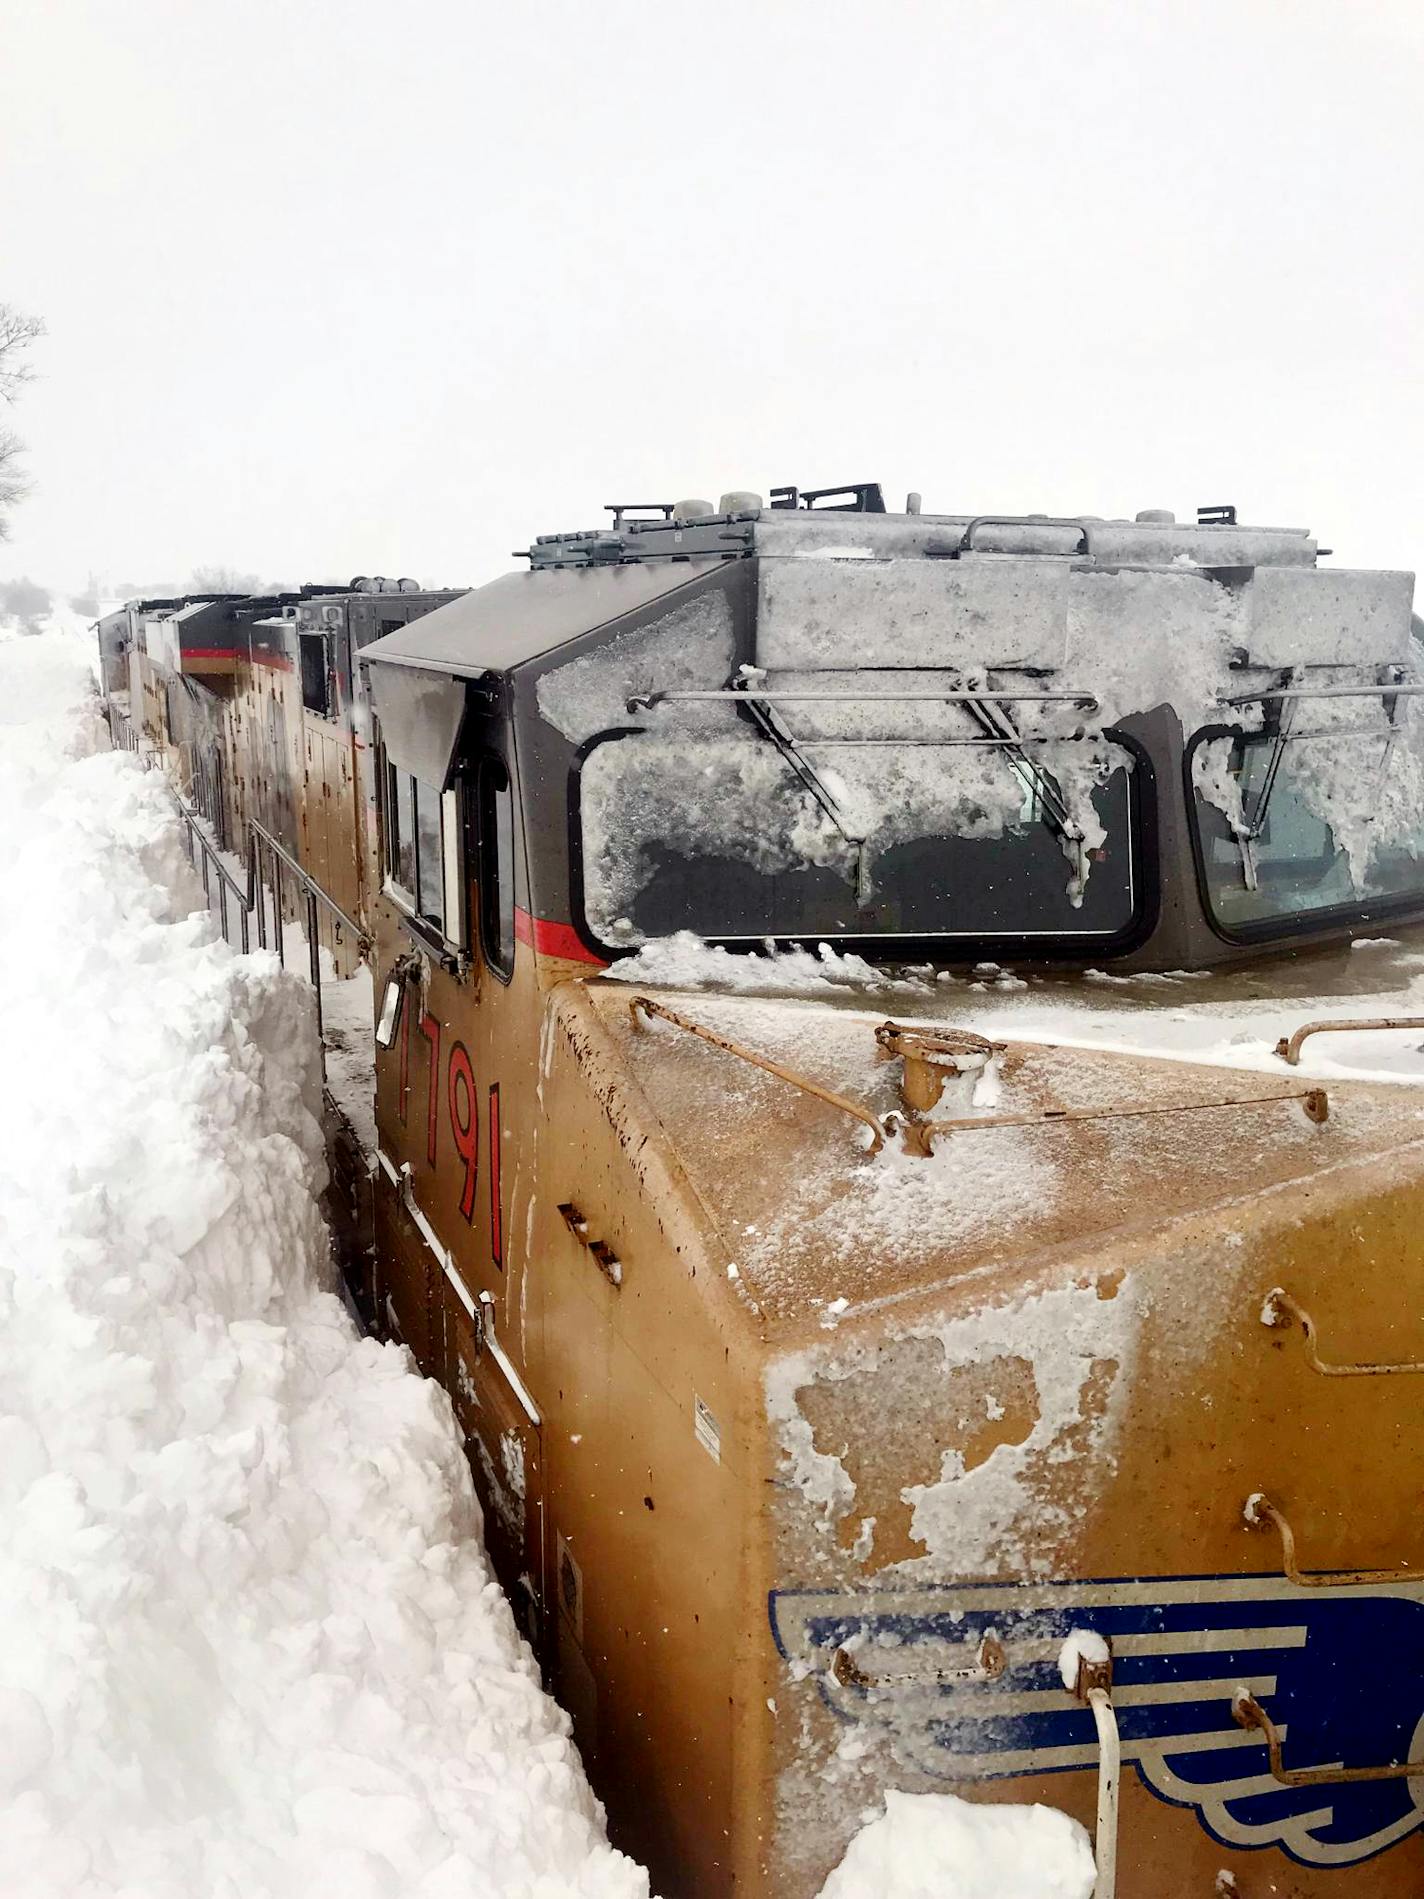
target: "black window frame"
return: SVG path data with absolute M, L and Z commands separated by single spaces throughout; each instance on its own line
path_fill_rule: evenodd
M 446 933 L 446 873 L 447 851 L 444 799 L 445 794 L 412 775 L 415 841 L 416 892 L 415 913 L 419 919 L 453 945 L 455 939 Z M 432 816 L 437 840 L 435 873 L 432 878 L 425 861 L 424 834 Z M 434 899 L 436 907 L 429 907 L 429 885 L 433 881 L 435 885 Z
M 503 755 L 489 746 L 478 755 L 475 772 L 477 899 L 479 941 L 484 961 L 498 980 L 507 985 L 513 978 L 517 951 L 516 863 L 518 846 L 513 776 Z M 509 830 L 509 878 L 500 877 L 498 815 L 493 799 L 505 798 Z M 504 782 L 494 783 L 497 774 Z
M 828 936 L 825 932 L 751 938 L 706 936 L 704 942 L 732 953 L 757 954 L 769 944 L 777 950 L 811 949 L 824 940 L 839 954 L 857 956 L 874 965 L 891 966 L 912 963 L 962 964 L 1001 958 L 1019 962 L 1071 963 L 1098 962 L 1129 954 L 1145 942 L 1156 928 L 1160 911 L 1160 835 L 1156 767 L 1144 742 L 1119 726 L 1104 727 L 1101 737 L 1129 754 L 1135 763 L 1128 782 L 1134 900 L 1133 915 L 1120 931 L 1110 935 L 1055 934 L 893 935 L 886 933 Z M 596 934 L 587 916 L 581 812 L 581 778 L 584 764 L 593 751 L 606 742 L 647 734 L 643 726 L 620 726 L 598 732 L 578 746 L 567 778 L 567 811 L 571 921 L 581 944 L 598 960 L 608 964 L 638 953 L 641 944 L 609 944 Z
M 300 630 L 297 635 L 299 681 L 304 711 L 318 717 L 330 720 L 334 715 L 333 672 L 333 656 L 330 635 L 323 629 Z M 309 682 L 315 678 L 314 669 L 309 669 L 307 656 L 313 645 L 319 650 L 321 658 L 321 704 L 314 704 L 309 694 Z
M 1256 741 L 1269 740 L 1272 734 L 1249 730 L 1238 723 L 1220 723 L 1201 727 L 1190 738 L 1183 749 L 1183 777 L 1187 824 L 1200 907 L 1209 927 L 1223 942 L 1236 946 L 1256 946 L 1272 942 L 1287 942 L 1304 937 L 1337 934 L 1380 921 L 1424 920 L 1424 892 L 1415 897 L 1383 896 L 1350 904 L 1304 909 L 1290 915 L 1231 925 L 1217 918 L 1199 815 L 1193 764 L 1198 750 L 1206 741 L 1223 738 Z
M 416 915 L 416 891 L 401 881 L 397 868 L 402 832 L 400 817 L 400 779 L 405 778 L 414 783 L 412 774 L 402 772 L 391 759 L 383 744 L 378 744 L 379 765 L 381 862 L 383 887 L 396 898 L 399 907 L 408 914 Z M 412 865 L 416 866 L 415 841 L 412 837 Z
M 461 968 L 468 953 L 470 898 L 464 842 L 468 827 L 467 775 L 458 772 L 450 789 L 456 793 L 455 821 L 459 831 L 454 846 L 459 875 L 455 897 L 464 934 L 463 942 L 448 933 L 453 919 L 445 913 L 449 894 L 444 880 L 451 840 L 446 836 L 445 794 L 394 763 L 378 735 L 376 739 L 379 843 L 382 893 L 393 903 L 403 927 L 451 969 Z M 438 918 L 420 908 L 421 858 L 418 819 L 418 791 L 430 792 L 435 798 L 441 833 L 439 882 L 441 913 Z M 400 809 L 402 783 L 412 787 L 412 809 L 417 815 L 412 847 L 416 889 L 411 891 L 401 882 L 394 867 L 401 839 Z

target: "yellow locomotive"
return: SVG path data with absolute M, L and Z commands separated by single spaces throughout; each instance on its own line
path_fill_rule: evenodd
M 887 1787 L 1063 1806 L 1096 1829 L 1101 1889 L 1131 1896 L 1416 1894 L 1424 1877 L 1424 1555 L 1415 1450 L 1424 1342 L 1424 1127 L 1418 1095 L 1385 1079 L 1303 1075 L 1297 1059 L 1152 1045 L 1153 1023 L 1241 1000 L 1327 996 L 1367 1046 L 1412 951 L 1372 960 L 1349 947 L 1424 918 L 1424 680 L 1409 574 L 1325 569 L 1306 533 L 1245 527 L 1223 508 L 1194 523 L 894 514 L 870 487 L 615 512 L 609 528 L 537 540 L 528 569 L 455 597 L 362 647 L 381 825 L 367 911 L 377 1022 L 375 1240 L 353 1269 L 362 1309 L 447 1388 L 468 1446 L 493 1560 L 573 1724 L 616 1842 L 645 1861 L 664 1895 L 814 1894 Z M 1118 983 L 1120 1034 L 1044 1025 L 1053 998 L 1081 999 L 1085 969 Z M 1076 1681 L 1059 1674 L 1073 1632 L 1101 1639 Z

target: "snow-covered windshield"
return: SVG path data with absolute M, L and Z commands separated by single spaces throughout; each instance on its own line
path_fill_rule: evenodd
M 1053 740 L 1020 748 L 976 742 L 841 743 L 806 738 L 788 751 L 762 735 L 723 728 L 715 734 L 630 733 L 596 745 L 582 765 L 581 804 L 585 914 L 595 936 L 610 946 L 630 945 L 685 929 L 710 939 L 906 937 L 1114 938 L 1132 927 L 1138 902 L 1132 756 L 1102 738 Z
M 1392 733 L 1378 713 L 1363 725 L 1358 702 L 1352 706 L 1353 724 L 1282 737 L 1266 732 L 1199 738 L 1192 755 L 1196 816 L 1206 895 L 1215 921 L 1229 933 L 1262 933 L 1301 916 L 1336 910 L 1363 913 L 1393 904 L 1424 904 L 1424 750 L 1413 718 Z M 1312 726 L 1325 716 L 1323 709 L 1312 715 Z

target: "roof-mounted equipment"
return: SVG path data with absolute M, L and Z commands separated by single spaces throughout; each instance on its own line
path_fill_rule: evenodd
M 975 553 L 974 538 L 977 531 L 986 527 L 1016 527 L 1070 529 L 1078 534 L 1080 540 L 1071 552 L 1076 556 L 1092 557 L 1093 552 L 1089 525 L 1084 520 L 1074 517 L 1051 517 L 1043 515 L 1023 516 L 980 516 L 968 521 L 955 553 Z
M 613 516 L 612 526 L 615 531 L 621 529 L 627 520 L 630 524 L 643 521 L 670 522 L 674 517 L 675 503 L 668 502 L 604 504 L 605 510 Z M 543 539 L 564 537 L 539 537 Z
M 771 491 L 770 507 L 775 510 L 816 509 L 835 512 L 862 513 L 886 513 L 881 485 L 877 481 L 815 490 L 803 491 L 794 486 L 774 487 Z
M 1197 526 L 1225 526 L 1234 527 L 1238 525 L 1236 505 L 1232 504 L 1217 504 L 1197 507 Z

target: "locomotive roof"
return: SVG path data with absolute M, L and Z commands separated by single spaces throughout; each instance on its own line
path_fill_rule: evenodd
M 1082 516 L 1062 518 L 1041 515 L 893 513 L 825 507 L 774 506 L 684 519 L 618 519 L 606 529 L 539 536 L 526 555 L 535 571 L 714 554 L 723 558 L 749 554 L 806 558 L 958 560 L 1000 556 L 1037 559 L 1074 558 L 1087 565 L 1169 566 L 1183 562 L 1209 569 L 1314 564 L 1319 549 L 1308 530 L 1237 523 L 1234 508 L 1209 511 L 1197 522 L 1178 522 L 1168 511 L 1150 510 L 1132 520 Z
M 720 556 L 700 559 L 566 568 L 507 574 L 374 641 L 362 650 L 361 658 L 462 677 L 506 671 L 679 589 L 721 564 Z
M 1239 525 L 1232 510 L 1219 511 L 1226 518 L 1181 524 L 1160 513 L 1135 520 L 910 514 L 774 506 L 687 520 L 618 518 L 608 530 L 540 536 L 528 552 L 531 571 L 506 574 L 366 646 L 362 658 L 461 677 L 508 671 L 683 587 L 726 561 L 754 555 L 801 559 L 888 561 L 1026 560 L 1049 566 L 1164 568 L 1187 565 L 1214 577 L 1243 576 L 1259 567 L 1314 567 L 1318 547 L 1305 530 Z

